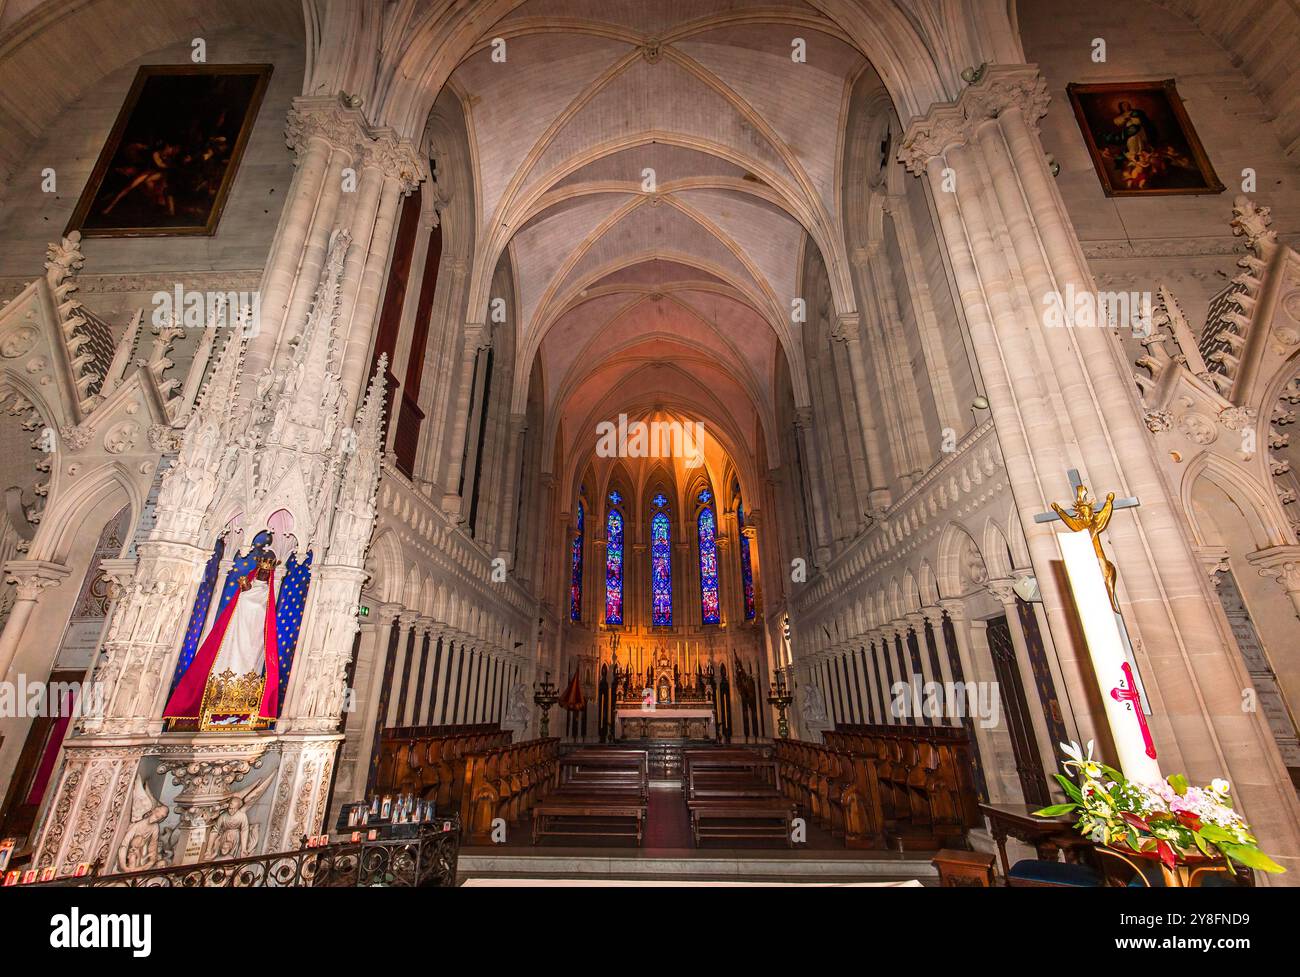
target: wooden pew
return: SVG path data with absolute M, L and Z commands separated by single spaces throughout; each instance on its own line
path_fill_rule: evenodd
M 865 757 L 824 745 L 794 740 L 776 740 L 775 745 L 776 759 L 780 782 L 787 798 L 833 834 L 843 836 L 846 847 L 857 849 L 878 849 L 886 847 L 885 824 L 875 766 Z
M 632 838 L 639 847 L 644 833 L 649 788 L 647 751 L 621 748 L 593 749 L 579 749 L 560 758 L 556 789 L 533 808 L 533 843 L 537 844 L 543 837 L 599 837 Z
M 392 727 L 381 731 L 379 767 L 373 792 L 380 795 L 410 793 L 434 802 L 438 812 L 458 811 L 463 790 L 463 758 L 466 754 L 507 745 L 513 734 L 499 729 L 495 724 L 467 725 L 410 727 Z
M 965 848 L 967 831 L 981 824 L 973 778 L 970 746 L 966 731 L 958 727 L 919 727 L 896 725 L 843 725 L 824 734 L 826 745 L 858 757 L 873 768 L 878 786 L 882 816 L 892 843 L 908 849 Z
M 684 758 L 684 783 L 694 842 L 698 848 L 705 839 L 782 839 L 789 848 L 793 846 L 792 822 L 797 813 L 796 806 L 780 792 L 777 762 L 744 751 L 720 750 L 716 751 L 688 751 Z
M 461 809 L 462 826 L 471 844 L 491 843 L 493 822 L 499 818 L 509 823 L 526 816 L 554 784 L 558 765 L 559 747 L 558 737 L 523 742 L 465 755 Z

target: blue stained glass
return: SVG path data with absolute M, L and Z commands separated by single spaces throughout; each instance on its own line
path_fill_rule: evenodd
M 671 544 L 670 539 L 670 520 L 664 512 L 659 512 L 653 518 L 651 524 L 652 626 L 671 626 L 672 621 Z
M 581 620 L 581 613 L 583 570 L 584 508 L 579 501 L 577 512 L 577 533 L 571 545 L 571 569 L 570 608 L 571 620 L 576 622 Z
M 663 508 L 668 501 L 666 496 L 662 493 L 658 493 L 651 500 L 654 505 L 658 508 Z
M 606 625 L 623 625 L 623 573 L 624 551 L 624 530 L 623 517 L 617 509 L 610 509 L 607 519 L 606 576 Z
M 756 615 L 756 605 L 752 569 L 750 547 L 750 540 L 743 532 L 745 523 L 743 504 L 738 504 L 737 509 L 738 526 L 742 530 L 739 543 L 745 620 L 753 620 Z
M 610 492 L 609 497 L 609 501 L 614 505 L 619 505 L 622 503 L 623 499 L 622 495 L 616 490 Z
M 705 506 L 701 511 L 698 518 L 698 530 L 702 617 L 702 624 L 718 624 L 720 620 L 717 553 L 716 548 L 716 522 L 713 509 Z
M 712 492 L 706 488 L 701 490 L 697 498 L 700 504 L 706 505 L 712 501 Z

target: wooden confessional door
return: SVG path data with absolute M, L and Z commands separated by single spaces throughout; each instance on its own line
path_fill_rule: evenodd
M 1026 805 L 1048 805 L 1051 801 L 1031 718 L 1006 616 L 1001 616 L 987 621 L 987 638 L 1014 752 L 1015 764 Z

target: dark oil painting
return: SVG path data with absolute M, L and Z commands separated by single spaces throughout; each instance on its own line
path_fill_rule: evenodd
M 67 228 L 89 237 L 212 235 L 215 231 L 272 70 L 270 65 L 142 65 Z

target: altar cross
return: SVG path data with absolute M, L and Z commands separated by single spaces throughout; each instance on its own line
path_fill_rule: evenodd
M 1057 503 L 1050 504 L 1052 511 L 1036 514 L 1034 518 L 1036 523 L 1044 523 L 1056 520 L 1064 521 L 1070 530 L 1077 532 L 1086 530 L 1090 536 L 1095 554 L 1102 571 L 1111 605 L 1116 614 L 1120 613 L 1116 587 L 1117 570 L 1106 556 L 1101 543 L 1101 534 L 1107 527 L 1115 509 L 1134 507 L 1141 504 L 1136 497 L 1128 497 L 1116 500 L 1113 492 L 1108 494 L 1104 502 L 1099 509 L 1083 484 L 1079 472 L 1075 469 L 1071 469 L 1066 473 L 1075 494 L 1074 504 L 1069 512 Z
M 1125 497 L 1113 500 L 1112 509 L 1120 509 L 1140 506 L 1140 500 L 1135 497 Z M 1075 469 L 1069 469 L 1067 474 L 1071 487 L 1077 496 L 1079 490 L 1083 485 L 1079 471 Z M 1043 523 L 1060 520 L 1061 516 L 1054 510 L 1036 514 L 1033 519 L 1037 523 Z

